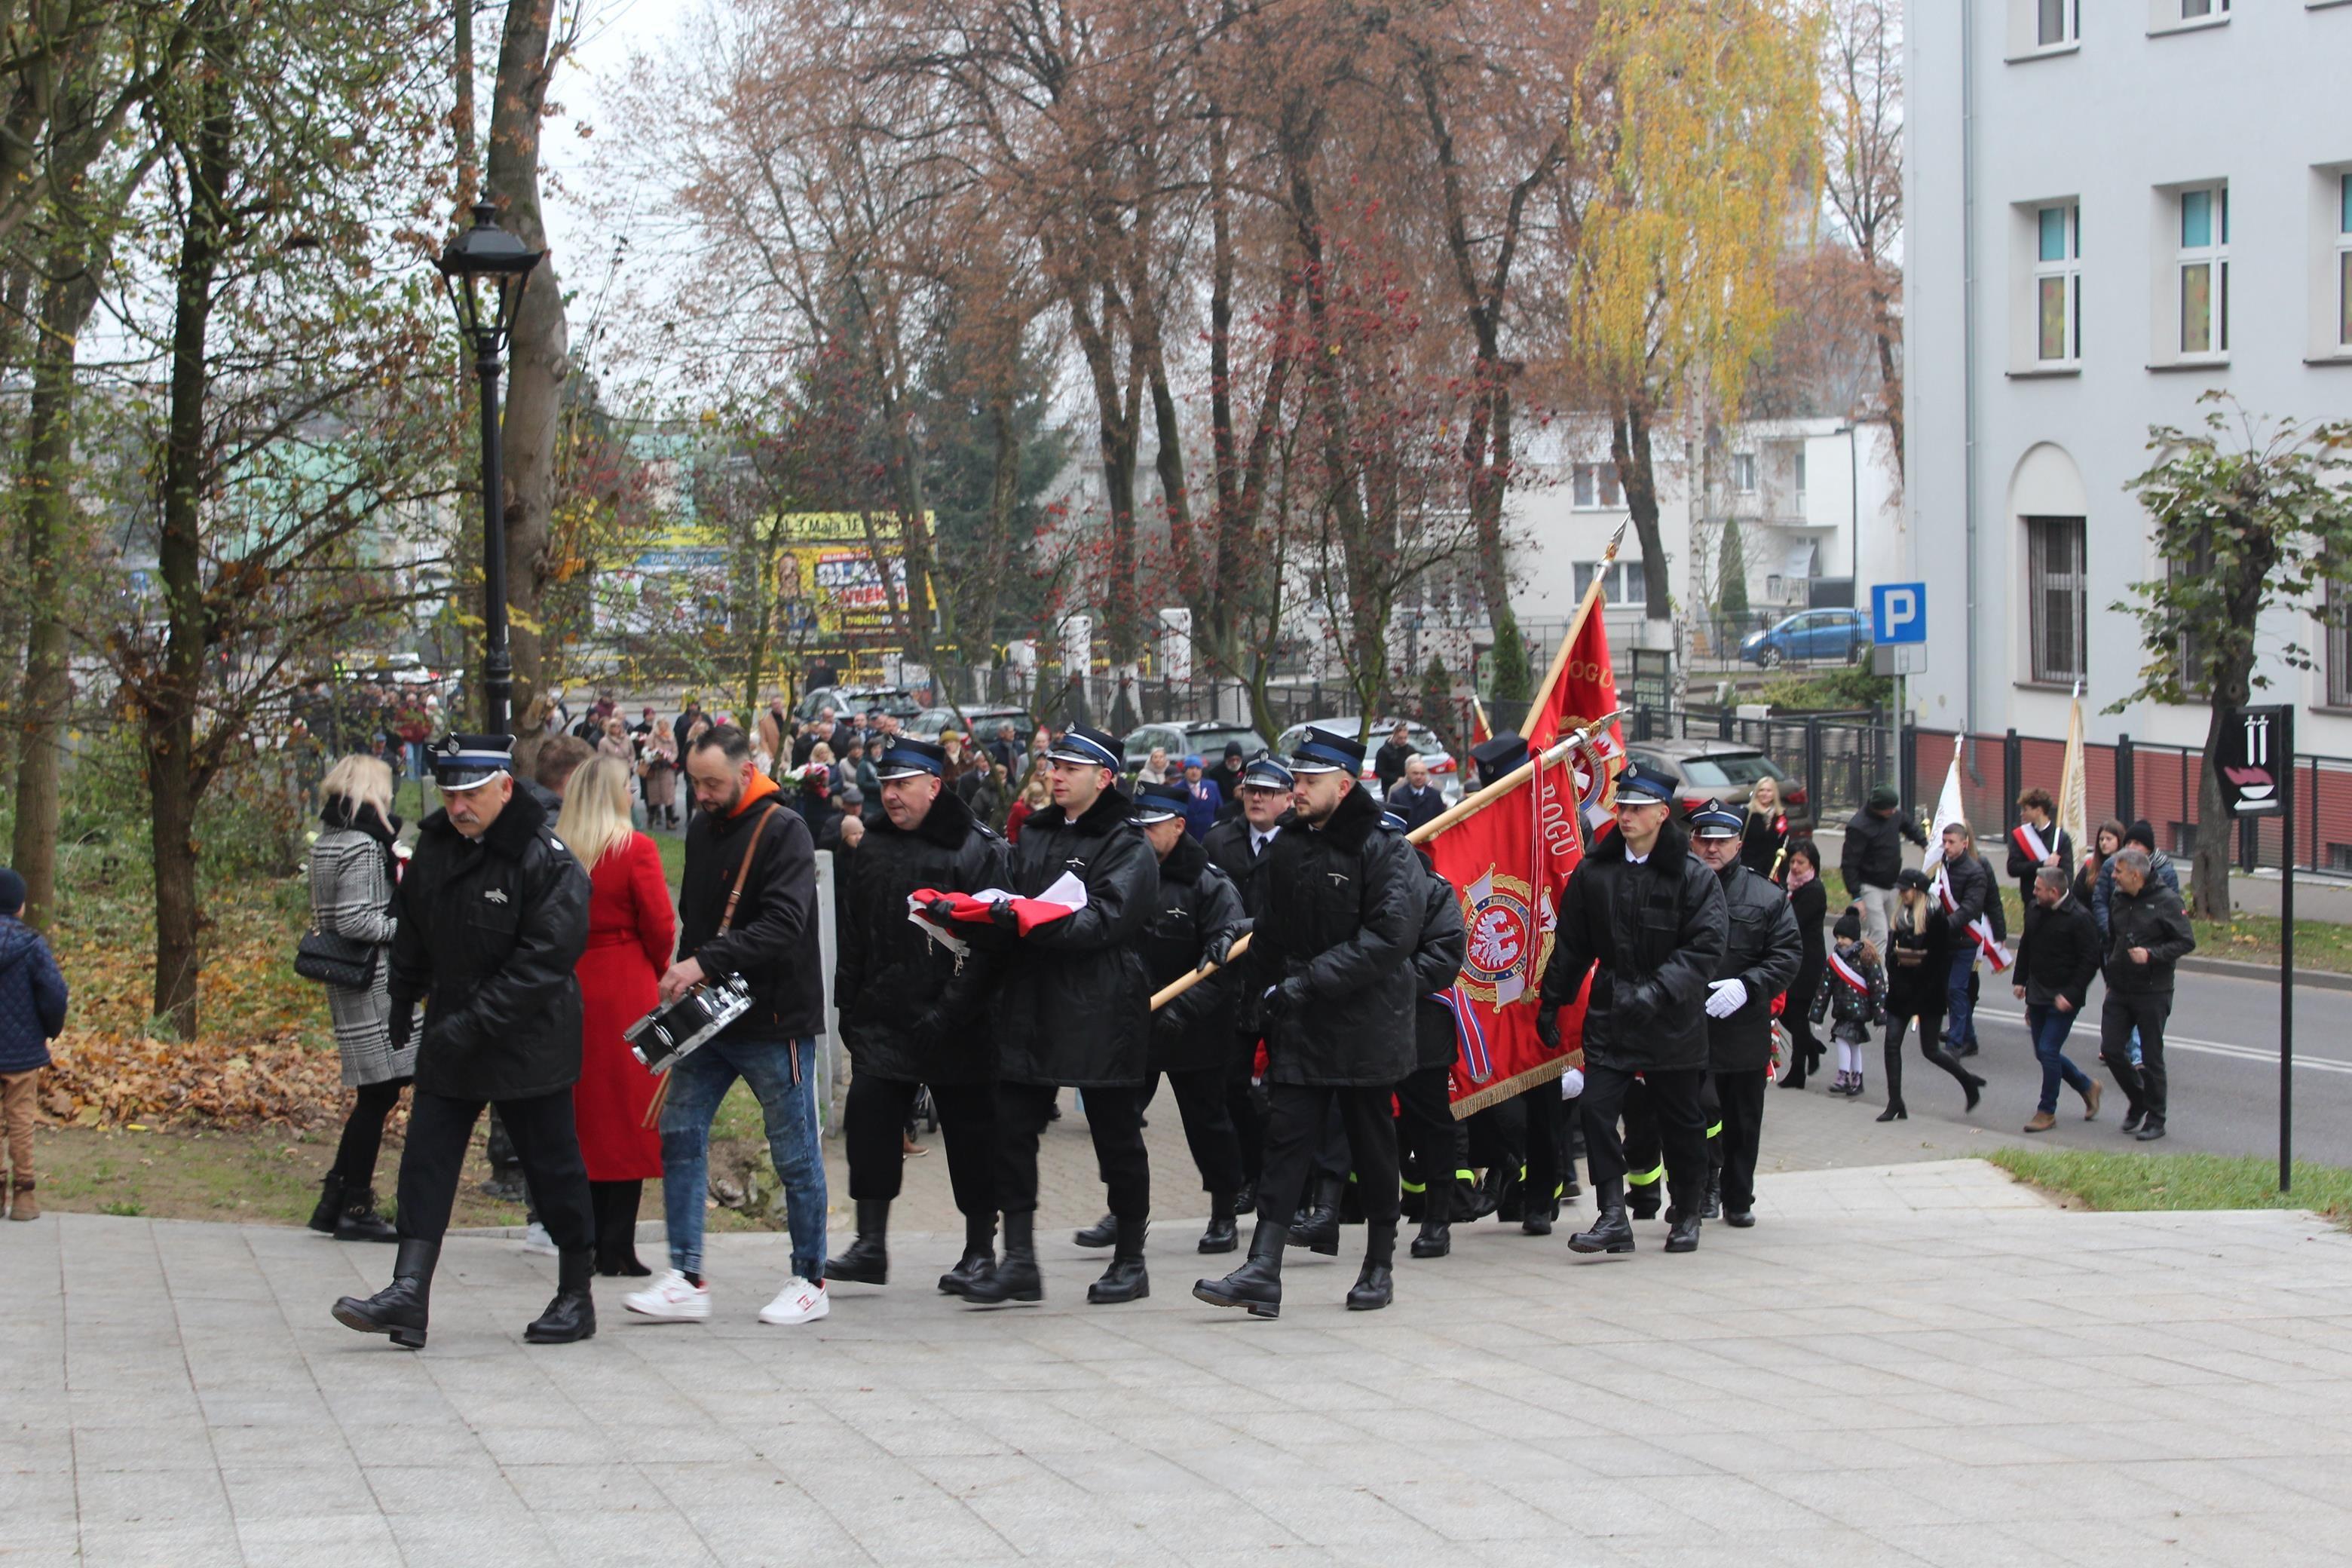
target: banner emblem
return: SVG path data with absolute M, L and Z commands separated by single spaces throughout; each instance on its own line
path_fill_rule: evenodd
M 1491 864 L 1485 874 L 1462 890 L 1468 948 L 1460 980 L 1461 990 L 1474 998 L 1498 1006 L 1511 1005 L 1538 983 L 1553 941 L 1550 921 L 1538 918 L 1528 882 L 1501 873 Z

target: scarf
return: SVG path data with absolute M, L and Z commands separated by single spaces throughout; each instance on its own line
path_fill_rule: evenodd
M 393 847 L 404 822 L 396 814 L 387 819 L 372 805 L 341 795 L 327 796 L 320 818 L 327 828 L 357 832 L 375 840 L 383 850 L 387 876 L 397 879 L 398 864 Z

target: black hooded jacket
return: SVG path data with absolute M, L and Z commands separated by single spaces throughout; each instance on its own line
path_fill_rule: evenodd
M 1689 848 L 1686 829 L 1669 819 L 1642 865 L 1630 863 L 1622 833 L 1605 835 L 1572 874 L 1562 895 L 1555 948 L 1543 979 L 1542 1004 L 1549 1010 L 1573 1001 L 1589 968 L 1594 968 L 1582 1035 L 1588 1065 L 1633 1069 L 1704 1069 L 1710 1060 L 1704 1000 L 1728 945 L 1728 913 L 1719 879 Z
M 1000 1076 L 1007 1082 L 1093 1087 L 1136 1087 L 1145 1079 L 1150 988 L 1138 939 L 1153 912 L 1158 887 L 1158 860 L 1141 831 L 1129 818 L 1132 802 L 1122 791 L 1111 787 L 1074 822 L 1055 805 L 1028 816 L 1010 854 L 1009 890 L 1024 897 L 1038 897 L 1066 872 L 1076 875 L 1086 887 L 1088 905 L 1069 916 L 1045 922 L 1012 943 L 995 1010 Z
M 1412 1072 L 1416 1059 L 1412 956 L 1419 942 L 1427 900 L 1420 858 L 1402 835 L 1381 828 L 1379 801 L 1361 784 L 1349 790 L 1320 828 L 1293 823 L 1272 842 L 1261 872 L 1265 887 L 1249 952 L 1256 991 L 1279 985 L 1279 994 L 1265 1004 L 1269 1080 L 1287 1084 L 1356 1086 L 1394 1085 Z
M 1155 991 L 1197 969 L 1207 940 L 1220 932 L 1236 932 L 1245 921 L 1241 895 L 1232 879 L 1213 863 L 1201 844 L 1188 836 L 1181 837 L 1159 866 L 1159 894 L 1140 941 L 1150 987 Z M 1232 1056 L 1234 1005 L 1240 988 L 1232 971 L 1222 968 L 1189 988 L 1153 1015 L 1147 1066 L 1152 1073 L 1195 1070 L 1223 1066 Z
M 842 1037 L 858 1071 L 884 1079 L 930 1083 L 974 1083 L 993 1078 L 995 1052 L 983 1015 L 986 994 L 1003 956 L 992 943 L 973 943 L 964 958 L 926 936 L 908 917 L 908 896 L 920 889 L 969 894 L 1006 886 L 1008 846 L 978 820 L 953 790 L 943 788 L 913 830 L 899 830 L 877 809 L 851 863 L 841 903 L 835 993 Z
M 1459 1036 L 1454 1012 L 1433 997 L 1455 984 L 1467 954 L 1466 932 L 1457 891 L 1448 880 L 1424 863 L 1425 889 L 1422 933 L 1412 959 L 1415 994 L 1416 1070 L 1451 1066 L 1459 1053 Z
M 467 839 L 439 809 L 423 820 L 411 865 L 395 888 L 391 909 L 396 923 L 389 958 L 390 1026 L 394 1048 L 405 1042 L 414 1005 L 427 1004 L 415 1068 L 415 1086 L 427 1092 L 467 1100 L 520 1100 L 551 1094 L 570 1087 L 580 1077 L 583 1037 L 582 1002 L 574 971 L 587 942 L 590 879 L 551 829 L 545 812 L 531 795 L 518 788 L 479 839 Z

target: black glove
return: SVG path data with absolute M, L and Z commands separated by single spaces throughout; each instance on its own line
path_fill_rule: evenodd
M 414 1008 L 394 1003 L 386 1023 L 388 1042 L 391 1049 L 395 1052 L 404 1049 L 412 1037 L 414 1023 Z
M 1210 936 L 1203 944 L 1199 969 L 1202 973 L 1222 966 L 1226 961 L 1236 937 L 1236 932 L 1228 931 L 1215 933 Z
M 1556 1010 L 1549 1005 L 1539 1005 L 1536 1028 L 1539 1040 L 1548 1050 L 1560 1049 L 1561 1037 Z
M 1012 934 L 1018 934 L 1019 928 L 1018 920 L 1010 900 L 999 899 L 990 906 L 990 916 L 992 922 L 997 929 Z
M 928 1042 L 937 1039 L 945 1032 L 945 1021 L 939 1009 L 926 1009 L 914 1017 L 908 1026 L 909 1034 L 919 1042 Z
M 1296 1017 L 1306 1010 L 1307 993 L 1303 980 L 1297 976 L 1292 976 L 1281 982 L 1266 999 L 1265 1015 L 1269 1021 Z
M 934 921 L 942 926 L 951 926 L 954 922 L 955 903 L 950 899 L 942 897 L 929 900 L 924 907 L 926 911 Z

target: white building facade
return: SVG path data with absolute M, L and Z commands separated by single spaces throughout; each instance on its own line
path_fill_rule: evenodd
M 2248 415 L 2303 420 L 2352 417 L 2352 117 L 2344 81 L 2352 59 L 2352 0 L 1914 0 L 1907 5 L 1906 257 L 1907 571 L 1928 586 L 1929 668 L 1911 683 L 1921 725 L 2063 736 L 2072 686 L 2082 680 L 2092 736 L 2201 746 L 2205 710 L 2143 702 L 2116 715 L 2101 711 L 2136 686 L 2146 656 L 2136 620 L 2113 607 L 2160 570 L 2145 512 L 2125 486 L 2150 465 L 2149 426 L 2200 427 L 2204 391 L 2225 388 Z M 2298 750 L 2352 754 L 2352 649 L 2315 614 L 2280 613 L 2259 628 L 2268 697 L 2301 709 Z M 2317 656 L 2317 669 L 2292 669 L 2281 655 L 2290 642 Z

